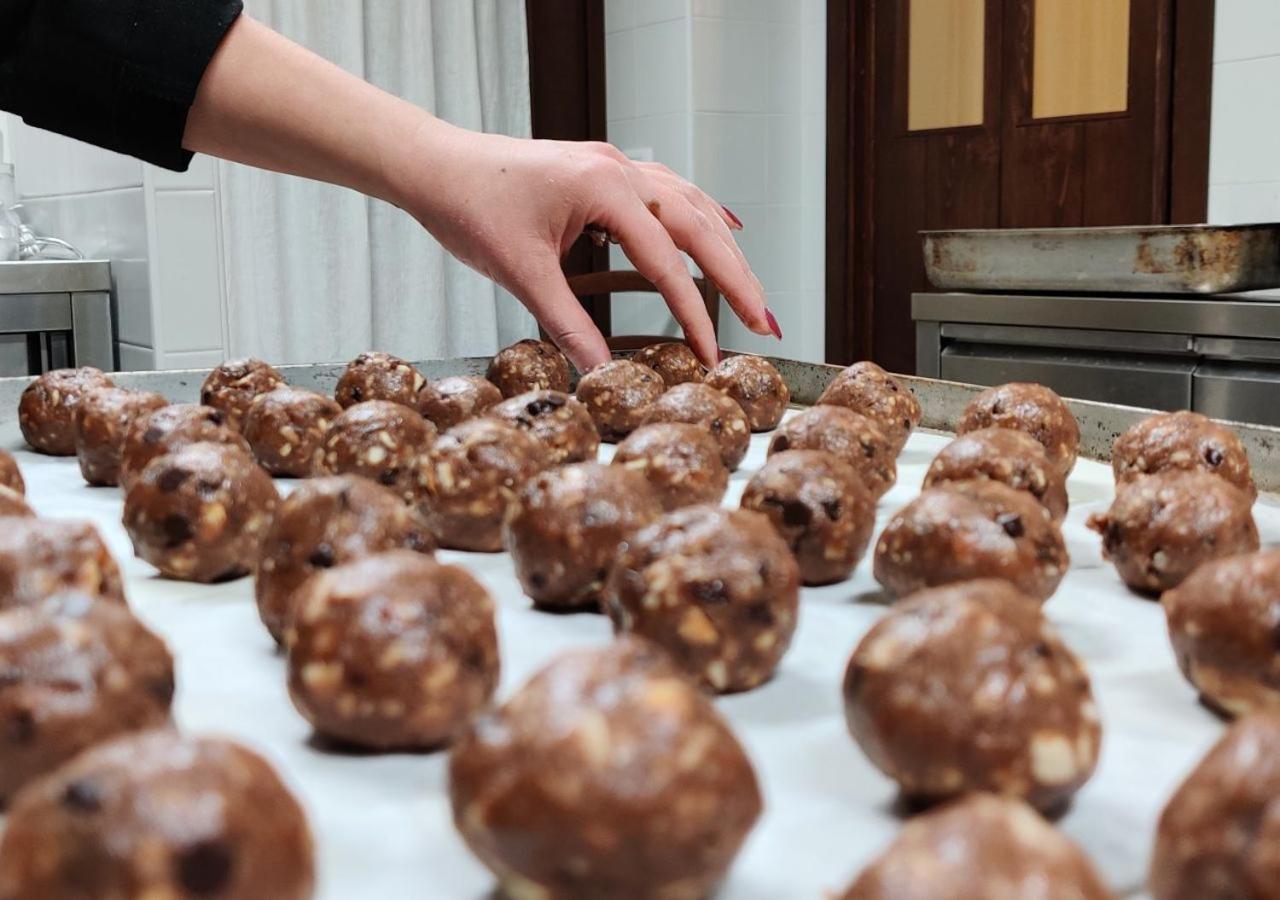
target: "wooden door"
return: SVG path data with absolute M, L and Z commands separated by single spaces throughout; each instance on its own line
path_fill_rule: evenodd
M 1196 0 L 830 0 L 829 126 L 828 357 L 836 362 L 869 356 L 894 371 L 914 372 L 914 328 L 910 315 L 910 293 L 928 289 L 918 232 L 929 229 L 1162 223 L 1203 217 L 1207 178 L 1208 71 L 1211 65 L 1212 3 Z M 1178 120 L 1185 133 L 1177 140 L 1173 123 L 1178 102 L 1188 108 Z M 839 78 L 849 79 L 851 89 L 841 91 Z M 854 62 L 842 62 L 836 54 L 851 54 Z

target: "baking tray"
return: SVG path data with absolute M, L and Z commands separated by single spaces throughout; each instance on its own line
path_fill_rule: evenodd
M 1225 294 L 1280 287 L 1280 224 L 1228 226 L 1196 225 L 1071 228 L 922 231 L 927 278 L 939 289 L 1006 291 Z
M 150 567 L 135 558 L 120 522 L 120 491 L 83 485 L 74 460 L 41 457 L 23 449 L 14 418 L 23 379 L 0 379 L 0 445 L 14 452 L 27 478 L 30 502 L 43 516 L 87 518 L 96 523 L 123 568 L 131 606 L 171 646 L 177 661 L 176 720 L 187 732 L 226 734 L 266 754 L 299 797 L 316 832 L 322 900 L 374 900 L 415 897 L 487 900 L 494 880 L 466 849 L 451 825 L 443 754 L 340 754 L 312 745 L 309 728 L 288 702 L 283 662 L 257 618 L 249 578 L 213 586 L 160 579 Z M 776 679 L 754 691 L 716 700 L 757 765 L 766 807 L 720 895 L 721 899 L 817 898 L 842 888 L 900 829 L 893 785 L 873 768 L 845 732 L 840 693 L 842 670 L 857 641 L 886 610 L 867 558 L 843 584 L 803 589 L 797 633 Z M 1074 562 L 1045 611 L 1090 670 L 1105 729 L 1100 767 L 1058 824 L 1086 849 L 1120 896 L 1139 895 L 1157 816 L 1171 791 L 1223 730 L 1222 722 L 1202 708 L 1176 668 L 1159 605 L 1129 593 L 1099 555 L 1099 540 L 1082 524 L 1088 515 L 1109 505 L 1113 489 L 1106 463 L 1082 458 L 1069 483 L 1072 507 L 1063 529 Z M 468 567 L 496 598 L 503 667 L 498 699 L 504 699 L 538 667 L 561 650 L 610 641 L 610 624 L 600 615 L 547 615 L 530 609 L 507 556 L 440 551 L 439 558 Z M 908 378 L 926 417 L 899 460 L 899 481 L 877 507 L 877 528 L 917 494 L 926 468 L 976 387 Z M 1074 401 L 1088 456 L 1110 448 L 1110 438 L 1146 412 Z M 176 401 L 193 401 L 205 371 L 121 374 L 120 383 L 160 391 Z M 799 406 L 812 403 L 838 368 L 775 359 Z M 282 367 L 291 383 L 331 392 L 343 365 Z M 757 435 L 723 502 L 735 506 L 747 479 L 764 461 L 767 436 Z M 1266 492 L 1254 508 L 1265 544 L 1280 541 L 1280 502 Z M 427 377 L 484 370 L 486 358 L 420 362 Z M 1245 428 L 1257 468 L 1275 483 L 1273 453 L 1258 453 L 1275 430 Z

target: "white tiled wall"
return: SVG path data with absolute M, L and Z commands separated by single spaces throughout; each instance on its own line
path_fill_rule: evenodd
M 223 272 L 215 168 L 209 159 L 197 157 L 188 173 L 172 173 L 10 120 L 18 193 L 35 230 L 69 240 L 89 257 L 111 260 L 121 366 L 125 369 L 176 368 L 217 364 L 224 356 Z
M 1280 108 L 1280 4 L 1274 0 L 1218 0 L 1216 5 L 1210 159 L 1209 220 L 1218 223 L 1280 221 Z
M 605 0 L 608 139 L 634 157 L 657 159 L 691 180 L 732 209 L 746 224 L 738 237 L 745 254 L 763 283 L 785 334 L 783 344 L 748 333 L 726 307 L 721 316 L 721 343 L 728 348 L 763 351 L 810 360 L 822 360 L 824 317 L 823 280 L 825 145 L 825 4 L 818 0 Z M 659 298 L 621 294 L 613 304 L 614 333 L 679 333 Z M 615 248 L 613 266 L 628 265 Z

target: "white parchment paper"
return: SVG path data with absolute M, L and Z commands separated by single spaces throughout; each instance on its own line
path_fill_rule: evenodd
M 131 606 L 168 642 L 178 661 L 177 720 L 189 732 L 229 734 L 266 755 L 296 792 L 309 813 L 319 849 L 320 896 L 329 900 L 388 898 L 485 898 L 494 884 L 487 871 L 473 859 L 450 825 L 443 754 L 341 755 L 312 747 L 308 727 L 287 699 L 283 661 L 256 615 L 250 579 L 210 587 L 166 580 L 134 557 L 120 522 L 122 502 L 118 489 L 85 487 L 74 459 L 51 459 L 23 451 L 14 424 L 0 428 L 0 444 L 14 451 L 27 479 L 29 500 L 42 516 L 89 518 L 97 524 L 125 571 Z M 842 671 L 858 639 L 886 611 L 867 558 L 845 584 L 803 591 L 798 631 L 777 678 L 758 690 L 716 701 L 749 750 L 760 776 L 767 807 L 724 887 L 722 898 L 817 898 L 843 887 L 895 834 L 901 822 L 893 810 L 895 786 L 872 768 L 845 731 L 840 694 Z M 1100 767 L 1059 824 L 1084 847 L 1120 894 L 1134 893 L 1142 885 L 1156 819 L 1167 797 L 1225 726 L 1202 707 L 1177 671 L 1158 604 L 1129 593 L 1100 558 L 1099 539 L 1082 524 L 1088 514 L 1109 504 L 1112 490 L 1109 466 L 1082 459 L 1070 480 L 1071 511 L 1064 528 L 1074 565 L 1045 610 L 1071 647 L 1086 660 L 1102 714 L 1105 735 Z M 484 582 L 497 600 L 503 671 L 500 700 L 561 649 L 610 640 L 606 618 L 534 613 L 515 580 L 508 556 L 441 551 L 440 559 L 465 565 Z M 917 432 L 900 458 L 898 484 L 880 503 L 878 526 L 917 493 L 929 460 L 950 438 Z M 763 463 L 767 437 L 758 435 L 724 502 L 736 506 L 746 479 Z M 1273 497 L 1262 497 L 1255 511 L 1265 544 L 1280 541 L 1280 512 Z

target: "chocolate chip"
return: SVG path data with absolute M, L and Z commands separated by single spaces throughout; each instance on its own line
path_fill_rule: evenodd
M 714 418 L 709 424 L 710 431 L 719 432 L 723 430 L 723 421 L 719 418 Z
M 1207 463 L 1212 467 L 1216 467 L 1220 466 L 1224 458 L 1222 453 L 1217 447 L 1208 447 L 1204 453 L 1204 457 Z
M 210 896 L 221 892 L 231 880 L 234 860 L 231 850 L 223 841 L 207 840 L 196 844 L 182 852 L 176 859 L 176 871 L 178 884 L 188 893 L 197 896 Z
M 5 731 L 5 736 L 9 743 L 23 745 L 32 743 L 36 736 L 36 725 L 34 717 L 30 710 L 20 708 L 13 713 L 6 724 Z
M 747 619 L 753 623 L 768 627 L 775 624 L 776 618 L 772 609 L 765 603 L 759 603 L 747 607 L 744 611 Z
M 563 398 L 552 396 L 553 397 L 539 398 L 526 404 L 525 408 L 529 415 L 536 417 L 541 416 L 561 408 L 564 404 Z
M 877 449 L 873 443 L 870 442 L 862 444 L 864 455 L 867 458 L 872 458 L 876 455 Z
M 790 448 L 790 440 L 784 435 L 777 435 L 773 440 L 770 449 L 771 452 L 784 452 Z
M 812 520 L 812 512 L 808 506 L 799 500 L 791 499 L 773 501 L 781 508 L 783 524 L 789 527 L 798 527 L 803 528 L 808 527 Z
M 147 684 L 147 690 L 159 701 L 166 706 L 170 705 L 175 689 L 175 685 L 172 673 L 168 673 L 150 679 Z
M 144 433 L 143 438 L 143 442 L 147 444 L 155 444 L 162 438 L 164 433 L 162 429 L 155 426 L 150 426 Z
M 394 486 L 398 478 L 400 469 L 396 468 L 389 468 L 380 472 L 377 480 L 382 484 L 386 486 Z
M 320 543 L 308 557 L 308 563 L 315 568 L 330 568 L 336 563 L 335 553 L 331 545 L 327 543 Z
M 708 581 L 693 582 L 690 586 L 690 592 L 696 601 L 706 604 L 715 604 L 726 603 L 729 599 L 724 582 L 720 579 L 713 579 Z
M 187 479 L 191 473 L 183 468 L 175 467 L 166 470 L 162 473 L 157 482 L 158 488 L 164 493 L 171 493 L 177 490 Z
M 215 425 L 220 425 L 224 424 L 224 414 L 219 410 L 215 409 L 211 409 L 207 415 L 207 418 L 209 422 Z
M 996 521 L 1004 530 L 1006 534 L 1015 539 L 1022 537 L 1025 533 L 1025 526 L 1020 516 L 1012 513 L 1005 513 L 997 516 Z
M 200 399 L 201 405 L 210 406 L 213 395 L 212 390 L 205 390 L 201 392 Z
M 363 392 L 360 387 L 356 386 L 351 388 L 351 395 L 352 399 L 358 402 L 363 399 Z
M 841 515 L 843 510 L 842 503 L 837 499 L 823 501 L 822 505 L 825 513 L 831 521 L 836 521 Z
M 171 513 L 162 520 L 161 525 L 167 539 L 167 546 L 171 548 L 188 541 L 194 536 L 194 530 L 186 517 L 178 513 Z
M 529 580 L 532 587 L 538 590 L 545 588 L 547 583 L 547 577 L 542 573 L 536 572 L 529 575 Z
M 61 800 L 63 806 L 72 812 L 90 814 L 98 812 L 102 809 L 102 800 L 100 792 L 93 782 L 86 780 L 76 780 L 68 784 L 63 792 Z

